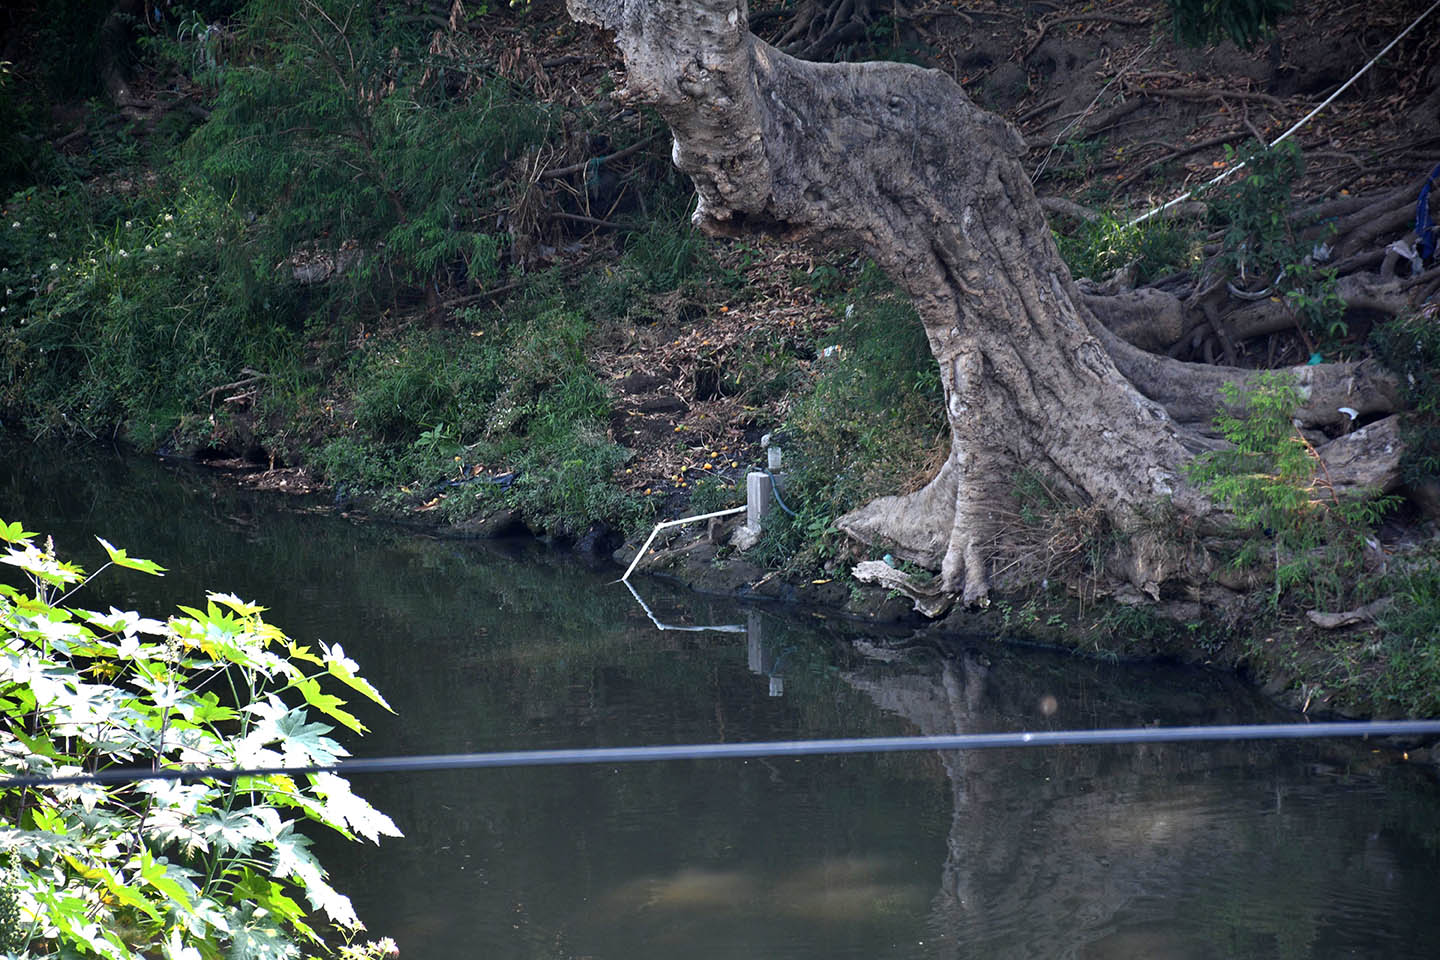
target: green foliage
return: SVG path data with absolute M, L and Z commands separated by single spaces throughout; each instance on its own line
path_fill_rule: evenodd
M 1212 212 L 1225 224 L 1224 258 L 1240 286 L 1258 286 L 1282 296 L 1300 321 L 1300 329 L 1332 338 L 1343 338 L 1349 331 L 1344 319 L 1345 304 L 1337 291 L 1337 277 L 1334 269 L 1321 269 L 1312 262 L 1311 249 L 1301 242 L 1291 215 L 1293 183 L 1303 174 L 1303 156 L 1294 141 L 1286 141 L 1270 149 L 1260 144 L 1245 158 L 1228 145 L 1225 149 L 1228 163 L 1245 162 L 1245 173 L 1218 189 L 1211 199 Z
M 580 424 L 540 434 L 514 452 L 509 462 L 520 475 L 511 489 L 510 499 L 536 526 L 556 533 L 572 535 L 580 533 L 596 521 L 606 521 L 625 531 L 635 530 L 651 518 L 651 507 L 640 498 L 621 490 L 614 482 L 615 474 L 629 458 L 630 452 L 608 440 L 601 429 Z
M 124 422 L 132 433 L 163 437 L 187 411 L 194 411 L 207 387 L 234 380 L 245 367 L 267 368 L 294 350 L 297 331 L 284 318 L 284 290 L 256 277 L 217 278 L 219 250 L 239 243 L 240 225 L 230 210 L 208 191 L 181 191 L 169 204 L 103 228 L 80 221 L 87 235 L 77 242 L 69 215 L 76 206 L 73 192 L 58 190 L 16 197 L 7 209 L 9 237 L 0 241 L 0 279 L 7 281 L 5 311 L 0 324 L 0 407 L 20 412 L 33 432 L 107 431 Z
M 682 203 L 670 203 L 669 208 L 655 213 L 626 235 L 618 262 L 591 273 L 580 281 L 585 293 L 575 298 L 594 322 L 623 320 L 635 323 L 702 315 L 713 298 L 712 287 L 725 278 L 702 237 L 688 221 L 693 197 Z
M 711 513 L 744 505 L 746 501 L 746 492 L 743 480 L 729 481 L 723 478 L 716 477 L 696 481 L 691 489 L 690 505 L 692 514 Z
M 1042 164 L 1042 173 L 1049 172 L 1051 176 L 1063 180 L 1086 181 L 1094 174 L 1104 155 L 1107 141 L 1103 137 L 1092 139 L 1070 137 L 1056 144 L 1054 150 L 1055 162 Z
M 1435 479 L 1440 473 L 1440 304 L 1431 303 L 1415 313 L 1375 327 L 1371 335 L 1371 342 L 1382 362 L 1399 376 L 1409 411 L 1402 428 L 1405 447 L 1402 457 L 1402 476 L 1407 483 L 1416 484 Z
M 8 863 L 0 906 L 0 937 L 9 953 L 118 958 L 283 958 L 323 950 L 328 925 L 349 936 L 363 929 L 347 898 L 332 887 L 298 826 L 310 820 L 352 839 L 400 835 L 390 819 L 353 794 L 343 778 L 323 773 L 298 779 L 278 774 L 233 779 L 0 788 L 0 855 Z M 160 576 L 163 568 L 100 541 L 110 560 L 90 576 L 15 524 L 0 523 L 1 561 L 25 573 L 28 591 L 0 583 L 0 765 L 7 775 L 69 776 L 120 767 L 234 767 L 328 765 L 347 752 L 307 710 L 316 710 L 359 734 L 365 729 L 341 699 L 320 686 L 337 684 L 389 709 L 338 644 L 312 651 L 262 619 L 263 608 L 228 594 L 210 594 L 204 609 L 185 607 L 165 621 L 122 610 L 92 611 L 71 605 L 71 598 L 110 565 Z
M 1173 21 L 1174 34 L 1179 42 L 1192 46 L 1206 45 L 1229 39 L 1242 49 L 1247 49 L 1271 35 L 1278 20 L 1294 8 L 1294 0 L 1169 0 Z
M 208 116 L 192 134 L 193 112 L 170 109 L 157 129 L 134 129 L 97 114 L 89 124 L 90 150 L 49 159 L 43 172 L 25 155 L 28 188 L 7 198 L 0 235 L 0 413 L 37 433 L 120 435 L 152 450 L 174 439 L 204 446 L 260 442 L 289 460 L 353 422 L 360 435 L 335 444 L 323 458 L 333 472 L 363 474 L 367 485 L 406 484 L 451 468 L 456 444 L 604 417 L 605 397 L 562 322 L 537 324 L 538 338 L 562 331 L 555 344 L 486 352 L 401 333 L 393 356 L 347 362 L 363 331 L 394 337 L 396 324 L 463 288 L 496 287 L 516 263 L 513 236 L 531 246 L 565 237 L 544 209 L 556 203 L 521 161 L 545 141 L 558 151 L 609 130 L 602 111 L 559 111 L 494 73 L 469 31 L 441 32 L 414 4 L 367 4 L 354 0 L 216 0 L 173 7 L 134 31 L 143 70 L 210 98 Z M 675 190 L 646 195 L 655 224 L 632 237 L 611 301 L 622 308 L 669 283 L 697 291 L 713 276 Z M 49 125 L 48 99 L 27 74 L 23 90 L 0 73 L 0 135 L 29 128 L 10 108 L 36 111 L 36 124 Z M 113 5 L 70 4 L 52 17 L 54 34 L 92 31 Z M 636 176 L 670 164 L 658 148 L 632 157 Z M 232 407 L 214 388 L 248 378 L 250 398 Z M 354 398 L 318 386 L 339 372 L 349 375 L 360 395 Z M 521 292 L 518 328 L 530 327 L 538 295 Z M 485 336 L 512 326 L 506 317 L 485 317 Z M 504 366 L 515 354 L 531 364 L 512 377 Z M 93 37 L 71 44 L 93 63 Z M 191 117 L 171 131 L 169 117 Z
M 798 516 L 792 518 L 777 510 L 767 522 L 766 535 L 759 549 L 779 564 L 823 561 L 833 556 L 843 542 L 834 527 L 834 519 L 878 495 L 930 479 L 916 473 L 944 447 L 943 388 L 923 328 L 911 305 L 874 271 L 866 271 L 851 294 L 856 296 L 836 334 L 838 351 L 817 360 L 821 371 L 810 394 L 797 402 L 785 423 L 783 446 L 787 479 L 782 495 Z
M 1153 218 L 1131 226 L 1125 219 L 1106 213 L 1093 222 L 1082 222 L 1072 230 L 1054 232 L 1056 243 L 1073 276 L 1101 280 L 1117 270 L 1134 264 L 1135 283 L 1144 284 L 1166 273 L 1187 269 L 1197 261 L 1196 236 L 1181 221 Z
M 503 506 L 518 507 L 535 526 L 556 533 L 577 533 L 599 520 L 630 528 L 649 514 L 641 500 L 616 488 L 613 476 L 630 454 L 605 437 L 605 422 L 610 413 L 609 395 L 585 360 L 584 342 L 592 326 L 584 314 L 542 284 L 511 301 L 503 310 L 470 312 L 463 321 L 469 335 L 446 331 L 411 331 L 369 348 L 352 360 L 353 418 L 351 430 L 324 443 L 315 461 L 329 481 L 354 489 L 443 500 L 445 515 L 456 520 Z M 517 481 L 504 487 L 488 482 L 488 476 L 515 473 Z
M 1377 496 L 1341 499 L 1327 481 L 1315 450 L 1291 421 L 1302 397 L 1292 376 L 1268 371 L 1256 376 L 1248 390 L 1227 383 L 1222 390 L 1226 403 L 1239 414 L 1222 410 L 1215 423 L 1232 447 L 1197 457 L 1190 466 L 1190 477 L 1231 512 L 1237 529 L 1252 535 L 1234 561 L 1242 566 L 1269 559 L 1274 565 L 1273 604 L 1289 590 L 1305 605 L 1323 610 L 1344 609 L 1364 590 L 1364 561 L 1370 529 L 1397 499 Z
M 377 295 L 395 286 L 425 292 L 458 277 L 487 283 L 498 275 L 508 235 L 496 218 L 506 206 L 495 193 L 502 170 L 543 136 L 548 122 L 544 106 L 520 96 L 502 78 L 480 74 L 463 50 L 431 50 L 430 27 L 392 4 L 379 10 L 352 0 L 317 0 L 305 3 L 253 0 L 241 12 L 235 61 L 218 72 L 219 87 L 213 113 L 189 144 L 193 167 L 207 182 L 255 220 L 249 235 L 272 264 L 301 252 L 346 261 L 350 296 Z
M 1377 698 L 1402 710 L 1406 715 L 1428 717 L 1440 714 L 1440 566 L 1433 555 L 1420 557 L 1405 570 L 1387 578 L 1384 591 L 1393 598 L 1379 618 L 1382 648 L 1389 661 L 1376 686 Z

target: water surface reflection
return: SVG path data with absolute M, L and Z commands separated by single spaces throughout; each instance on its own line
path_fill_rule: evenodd
M 379 848 L 324 841 L 323 857 L 376 935 L 395 935 L 405 957 L 591 958 L 1014 958 L 1431 956 L 1440 928 L 1434 883 L 1440 802 L 1429 779 L 1359 744 L 1204 744 L 655 764 L 428 774 L 408 778 L 356 777 L 356 788 L 393 816 L 407 837 Z M 433 540 L 412 531 L 345 522 L 300 502 L 256 499 L 185 467 L 11 445 L 0 449 L 0 515 L 56 535 L 58 548 L 92 566 L 99 560 L 92 533 L 172 567 L 163 582 L 131 574 L 106 579 L 92 602 L 154 610 L 222 588 L 269 605 L 271 619 L 301 640 L 341 641 L 397 708 L 396 717 L 357 705 L 373 734 L 352 747 L 369 755 L 569 746 L 757 740 L 1150 724 L 1251 722 L 1277 719 L 1252 693 L 1223 677 L 1189 671 L 1111 666 L 977 641 L 943 652 L 825 620 L 704 601 L 638 581 L 654 620 L 604 572 L 532 549 Z M 665 626 L 738 625 L 744 632 L 659 630 Z

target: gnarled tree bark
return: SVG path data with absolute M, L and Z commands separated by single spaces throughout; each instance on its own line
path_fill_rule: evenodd
M 675 164 L 695 181 L 699 194 L 696 224 L 718 236 L 762 231 L 865 251 L 913 298 L 941 373 L 950 431 L 949 457 L 928 487 L 905 497 L 886 497 L 841 519 L 842 531 L 941 573 L 940 587 L 970 603 L 983 602 L 990 585 L 988 561 L 1018 471 L 1039 471 L 1050 488 L 1078 504 L 1097 505 L 1121 531 L 1137 531 L 1164 509 L 1205 529 L 1219 519 L 1215 505 L 1185 481 L 1184 463 L 1216 441 L 1180 423 L 1165 407 L 1173 402 L 1193 421 L 1194 403 L 1213 411 L 1220 382 L 1248 377 L 1248 371 L 1199 368 L 1143 353 L 1100 326 L 1061 260 L 1022 163 L 1024 144 L 1013 126 L 974 105 L 956 83 L 942 72 L 894 63 L 823 64 L 790 58 L 748 33 L 746 0 L 567 0 L 573 17 L 612 30 L 625 62 L 624 98 L 654 104 L 673 129 Z M 1155 583 L 1186 574 L 1192 559 L 1153 536 L 1134 536 L 1128 578 L 1154 592 Z M 1345 384 L 1350 370 L 1305 371 L 1316 384 Z

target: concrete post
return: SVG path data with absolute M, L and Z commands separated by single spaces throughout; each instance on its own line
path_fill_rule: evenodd
M 756 472 L 747 473 L 747 501 L 746 524 L 752 531 L 757 532 L 761 529 L 763 517 L 770 511 L 772 500 L 772 486 L 770 478 L 765 472 Z

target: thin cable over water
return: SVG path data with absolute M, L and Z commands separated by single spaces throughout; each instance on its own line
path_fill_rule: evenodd
M 234 779 L 239 777 L 323 773 L 350 775 L 376 773 L 390 774 L 485 768 L 611 764 L 681 760 L 761 758 L 947 750 L 1218 741 L 1440 735 L 1440 720 L 1231 725 L 991 733 L 903 737 L 823 739 L 815 740 L 535 750 L 349 759 L 327 765 L 258 767 L 254 768 L 118 769 L 63 776 L 17 776 L 0 780 L 0 789 L 95 783 L 105 784 L 152 780 Z

